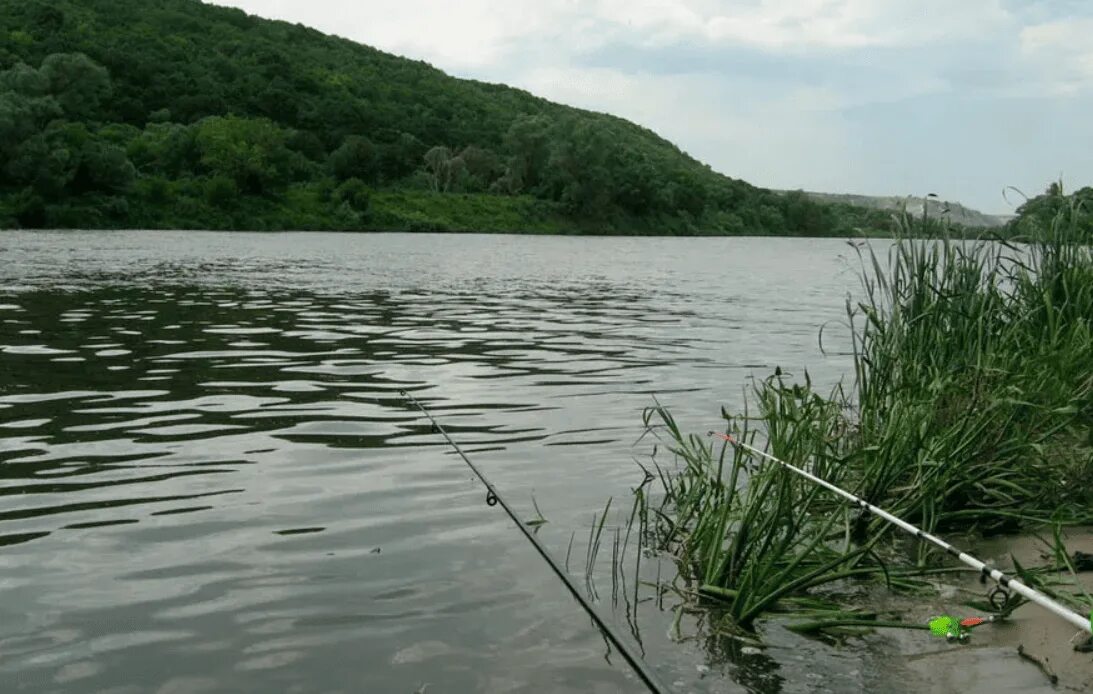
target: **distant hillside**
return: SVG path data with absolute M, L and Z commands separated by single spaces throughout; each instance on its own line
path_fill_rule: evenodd
M 0 226 L 258 229 L 391 229 L 627 233 L 839 235 L 886 227 L 886 215 L 859 207 L 819 204 L 802 196 L 780 195 L 716 173 L 649 130 L 619 118 L 558 105 L 509 87 L 453 78 L 421 62 L 404 59 L 298 25 L 264 19 L 191 0 L 0 0 Z
M 989 215 L 968 208 L 959 203 L 943 201 L 935 198 L 887 196 L 875 196 L 806 192 L 811 199 L 826 203 L 838 203 L 872 209 L 887 211 L 898 211 L 905 206 L 909 213 L 916 217 L 921 217 L 924 201 L 927 205 L 929 217 L 938 218 L 945 214 L 955 223 L 972 228 L 996 228 L 1005 226 L 1014 216 Z

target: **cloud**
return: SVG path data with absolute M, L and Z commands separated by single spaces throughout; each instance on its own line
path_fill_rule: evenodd
M 288 0 L 238 0 L 227 3 L 264 16 L 306 18 L 308 24 L 397 52 L 430 58 L 448 66 L 478 67 L 495 62 L 520 49 L 524 42 L 550 40 L 562 54 L 580 52 L 621 36 L 634 44 L 650 46 L 691 41 L 713 46 L 743 46 L 802 52 L 818 49 L 848 49 L 916 45 L 945 40 L 972 39 L 1012 23 L 1011 15 L 998 0 L 828 0 L 579 0 L 462 0 L 456 3 L 431 0 L 371 0 L 364 4 L 347 0 L 329 0 L 304 4 Z
M 432 63 L 451 74 L 513 85 L 555 101 L 619 115 L 650 128 L 725 174 L 772 187 L 886 194 L 937 193 L 989 211 L 1005 211 L 998 191 L 1010 183 L 1038 189 L 1062 171 L 1071 187 L 1093 182 L 1093 161 L 1073 142 L 1089 142 L 1088 114 L 1093 88 L 1093 4 L 1086 0 L 608 0 L 308 0 L 214 0 L 265 16 L 299 22 L 401 55 Z
M 1093 17 L 1046 22 L 1026 27 L 1020 32 L 1020 49 L 1023 56 L 1040 69 L 1041 80 L 1050 90 L 1062 95 L 1073 95 L 1093 86 Z
M 715 169 L 759 185 L 824 190 L 840 183 L 834 169 L 823 162 L 838 161 L 849 137 L 839 112 L 840 97 L 828 89 L 807 86 L 781 92 L 758 94 L 745 78 L 732 83 L 715 74 L 668 75 L 651 73 L 622 73 L 613 69 L 558 67 L 532 70 L 520 86 L 552 99 L 585 108 L 609 112 L 644 125 L 710 164 Z M 808 170 L 808 175 L 786 175 L 786 163 L 793 161 L 795 171 Z M 686 109 L 686 119 L 680 119 L 681 107 Z
M 434 0 L 368 0 L 364 3 L 353 0 L 320 0 L 304 3 L 293 0 L 215 0 L 220 4 L 227 4 L 263 16 L 299 21 L 327 32 L 366 43 L 384 50 L 409 57 L 428 60 L 447 70 L 464 71 L 502 64 L 520 50 L 525 39 L 564 36 L 566 51 L 579 47 L 582 39 L 594 40 L 598 33 L 578 3 L 566 0 L 498 2 L 491 0 L 460 0 L 456 2 L 438 2 Z
M 817 49 L 853 49 L 927 44 L 936 41 L 975 37 L 1010 23 L 1011 16 L 998 0 L 963 0 L 957 3 L 946 0 L 920 0 L 916 3 L 897 0 L 754 0 L 750 2 L 703 2 L 691 0 L 682 4 L 690 11 L 678 13 L 677 38 L 688 35 L 702 38 L 712 44 L 736 44 L 801 52 Z

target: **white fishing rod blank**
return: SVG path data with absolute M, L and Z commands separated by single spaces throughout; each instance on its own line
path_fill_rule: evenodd
M 1087 633 L 1093 634 L 1093 614 L 1086 618 L 1018 580 L 988 566 L 981 561 L 941 539 L 842 489 L 810 473 L 726 434 L 711 431 L 708 435 L 718 437 L 729 443 L 773 462 L 817 484 L 867 510 L 920 539 L 935 545 L 981 573 L 985 577 L 989 577 L 1005 589 L 1011 590 L 1062 618 Z

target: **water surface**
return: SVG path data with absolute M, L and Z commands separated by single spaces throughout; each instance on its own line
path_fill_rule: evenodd
M 829 338 L 827 355 L 816 344 L 820 325 L 842 319 L 846 292 L 856 286 L 852 249 L 838 240 L 589 238 L 499 236 L 97 232 L 47 233 L 5 232 L 0 237 L 0 684 L 3 691 L 415 692 L 610 692 L 643 690 L 501 512 L 484 504 L 484 489 L 398 392 L 405 388 L 427 405 L 526 518 L 546 515 L 539 536 L 559 558 L 572 546 L 572 570 L 583 582 L 585 545 L 593 513 L 613 496 L 619 522 L 638 481 L 642 409 L 658 398 L 695 432 L 718 426 L 720 406 L 738 407 L 749 375 L 766 376 L 775 366 L 833 384 L 848 366 Z M 766 653 L 701 638 L 674 643 L 668 634 L 674 615 L 642 588 L 637 608 L 613 594 L 605 560 L 597 576 L 600 607 L 626 633 L 635 632 L 656 672 L 679 691 L 869 689 L 885 677 L 884 647 L 843 651 L 784 635 Z M 671 569 L 649 557 L 642 570 L 648 577 Z M 688 616 L 682 636 L 700 633 Z

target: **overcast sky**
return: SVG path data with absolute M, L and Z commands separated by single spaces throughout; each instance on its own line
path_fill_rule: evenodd
M 404 56 L 424 60 L 453 75 L 515 85 L 555 101 L 622 116 L 650 128 L 723 173 L 768 187 L 884 195 L 936 193 L 986 212 L 1012 212 L 1002 196 L 1003 187 L 1015 186 L 1033 194 L 1061 175 L 1069 188 L 1093 184 L 1093 2 L 1086 0 L 306 0 L 216 0 L 262 16 L 299 22 Z

